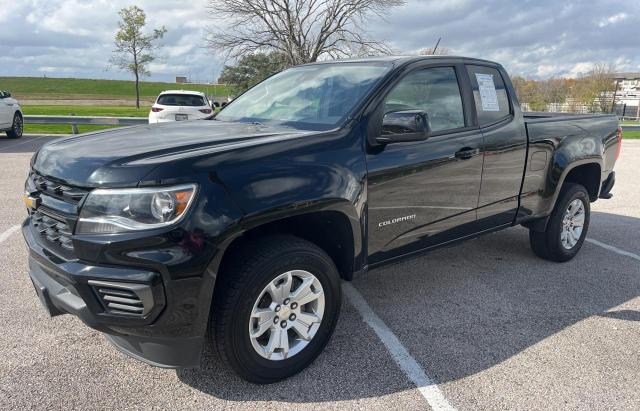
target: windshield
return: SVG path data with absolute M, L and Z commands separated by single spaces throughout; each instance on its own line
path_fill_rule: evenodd
M 309 130 L 328 130 L 336 127 L 347 117 L 366 93 L 387 73 L 391 66 L 387 63 L 340 63 L 338 64 L 321 64 L 297 67 L 286 70 L 269 78 L 248 91 L 235 100 L 216 116 L 216 120 L 268 123 L 276 123 Z

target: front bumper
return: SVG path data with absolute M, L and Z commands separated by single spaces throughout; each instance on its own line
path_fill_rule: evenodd
M 29 249 L 29 274 L 42 305 L 51 316 L 55 316 L 68 313 L 76 316 L 88 326 L 107 334 L 108 340 L 124 353 L 152 365 L 171 368 L 198 367 L 204 344 L 204 336 L 187 333 L 171 332 L 172 328 L 162 325 L 160 319 L 166 316 L 172 318 L 181 314 L 167 310 L 166 299 L 162 277 L 158 272 L 134 269 L 126 267 L 111 267 L 90 265 L 78 260 L 64 260 L 47 250 L 35 236 L 30 221 L 26 220 L 22 228 L 23 234 Z M 122 284 L 126 287 L 133 285 L 145 290 L 147 297 L 144 314 L 135 315 L 131 313 L 111 309 L 96 284 Z M 197 283 L 180 287 L 190 294 L 197 287 Z M 189 319 L 182 317 L 180 323 L 189 323 Z

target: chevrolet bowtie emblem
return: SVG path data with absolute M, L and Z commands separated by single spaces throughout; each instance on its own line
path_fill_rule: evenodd
M 25 192 L 24 197 L 24 202 L 28 210 L 34 210 L 38 207 L 39 199 L 31 196 L 28 192 Z

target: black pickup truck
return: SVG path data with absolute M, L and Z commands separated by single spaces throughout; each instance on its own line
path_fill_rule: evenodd
M 223 359 L 243 378 L 258 383 L 274 382 L 297 373 L 317 357 L 334 331 L 341 304 L 341 283 L 378 266 L 431 249 L 516 225 L 528 226 L 532 250 L 542 258 L 560 262 L 570 260 L 581 248 L 589 225 L 590 203 L 610 196 L 615 177 L 613 170 L 621 148 L 621 131 L 614 115 L 523 114 L 505 70 L 498 64 L 478 59 L 446 57 L 409 57 L 324 62 L 292 68 L 271 77 L 245 93 L 211 119 L 113 130 L 61 139 L 43 146 L 33 157 L 24 197 L 29 213 L 22 230 L 29 248 L 29 272 L 38 296 L 51 316 L 70 313 L 101 332 L 120 350 L 147 363 L 164 367 L 197 367 L 205 344 L 211 339 Z

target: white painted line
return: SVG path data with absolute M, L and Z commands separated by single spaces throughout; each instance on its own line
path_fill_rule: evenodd
M 589 238 L 585 240 L 590 243 L 598 246 L 621 255 L 629 257 L 634 259 L 640 261 L 640 255 L 632 253 L 604 243 L 600 242 L 600 241 Z
M 18 231 L 21 227 L 20 225 L 15 225 L 6 230 L 2 233 L 0 235 L 0 243 L 4 242 L 6 240 L 13 234 Z
M 367 325 L 372 328 L 382 342 L 390 353 L 392 357 L 405 374 L 416 386 L 421 394 L 426 400 L 433 410 L 456 410 L 445 397 L 435 382 L 425 372 L 393 333 L 380 318 L 376 315 L 360 293 L 354 286 L 349 283 L 343 283 L 342 289 L 348 300 L 357 310 Z

